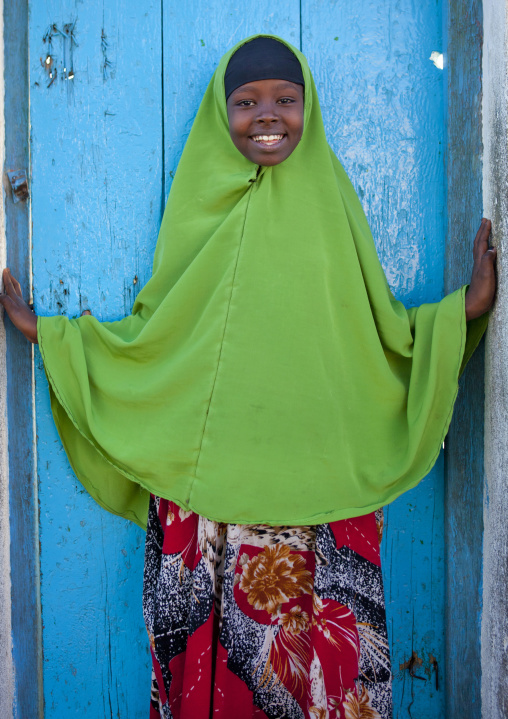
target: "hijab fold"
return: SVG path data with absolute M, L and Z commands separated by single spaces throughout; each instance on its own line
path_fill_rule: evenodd
M 177 502 L 183 508 L 222 522 L 286 525 L 316 524 L 368 513 L 415 486 L 434 464 L 450 422 L 460 372 L 484 332 L 487 316 L 465 325 L 464 287 L 440 301 L 406 311 L 388 287 L 361 204 L 346 174 L 327 143 L 315 87 L 305 57 L 286 42 L 300 63 L 305 83 L 304 133 L 295 151 L 279 166 L 257 168 L 234 147 L 228 131 L 224 78 L 229 59 L 243 42 L 224 55 L 204 96 L 178 166 L 159 233 L 152 278 L 140 292 L 130 315 L 121 321 L 100 323 L 94 318 L 38 317 L 39 343 L 50 388 L 52 410 L 60 437 L 77 477 L 100 505 L 145 527 L 149 492 Z

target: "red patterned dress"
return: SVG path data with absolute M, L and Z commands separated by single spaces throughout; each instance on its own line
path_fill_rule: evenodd
M 153 665 L 150 719 L 391 719 L 391 677 L 378 540 L 382 530 L 382 513 L 315 526 L 289 527 L 221 524 L 183 510 L 169 501 L 151 496 L 146 544 L 143 609 L 151 646 Z

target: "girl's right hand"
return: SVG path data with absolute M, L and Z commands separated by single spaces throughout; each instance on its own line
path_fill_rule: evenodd
M 474 262 L 470 284 L 465 296 L 465 302 L 466 320 L 468 321 L 484 314 L 491 308 L 495 297 L 496 285 L 495 263 L 497 252 L 494 247 L 489 247 L 489 239 L 491 231 L 491 221 L 483 217 L 475 239 L 473 247 L 473 258 Z
M 20 284 L 12 275 L 9 269 L 5 268 L 3 271 L 4 293 L 0 293 L 0 303 L 4 308 L 15 327 L 22 332 L 27 339 L 34 344 L 38 344 L 37 333 L 37 317 L 23 299 Z

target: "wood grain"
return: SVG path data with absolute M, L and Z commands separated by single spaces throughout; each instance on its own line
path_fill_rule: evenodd
M 483 446 L 484 410 L 484 352 L 483 343 L 466 368 L 460 384 L 460 390 L 446 444 L 446 483 L 445 506 L 446 562 L 446 716 L 452 719 L 476 719 L 481 713 L 480 684 L 481 680 L 480 637 L 482 565 L 484 460 Z M 482 42 L 482 3 L 478 0 L 451 2 L 448 8 L 447 96 L 448 114 L 447 211 L 448 223 L 445 282 L 446 291 L 451 291 L 470 279 L 472 243 L 482 216 L 481 62 Z

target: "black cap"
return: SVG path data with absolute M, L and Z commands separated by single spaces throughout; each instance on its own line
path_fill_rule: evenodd
M 269 37 L 258 37 L 240 47 L 229 60 L 225 75 L 225 93 L 227 99 L 235 89 L 249 82 L 267 79 L 280 79 L 289 81 L 297 84 L 304 85 L 303 75 L 300 63 L 296 56 L 284 43 Z

